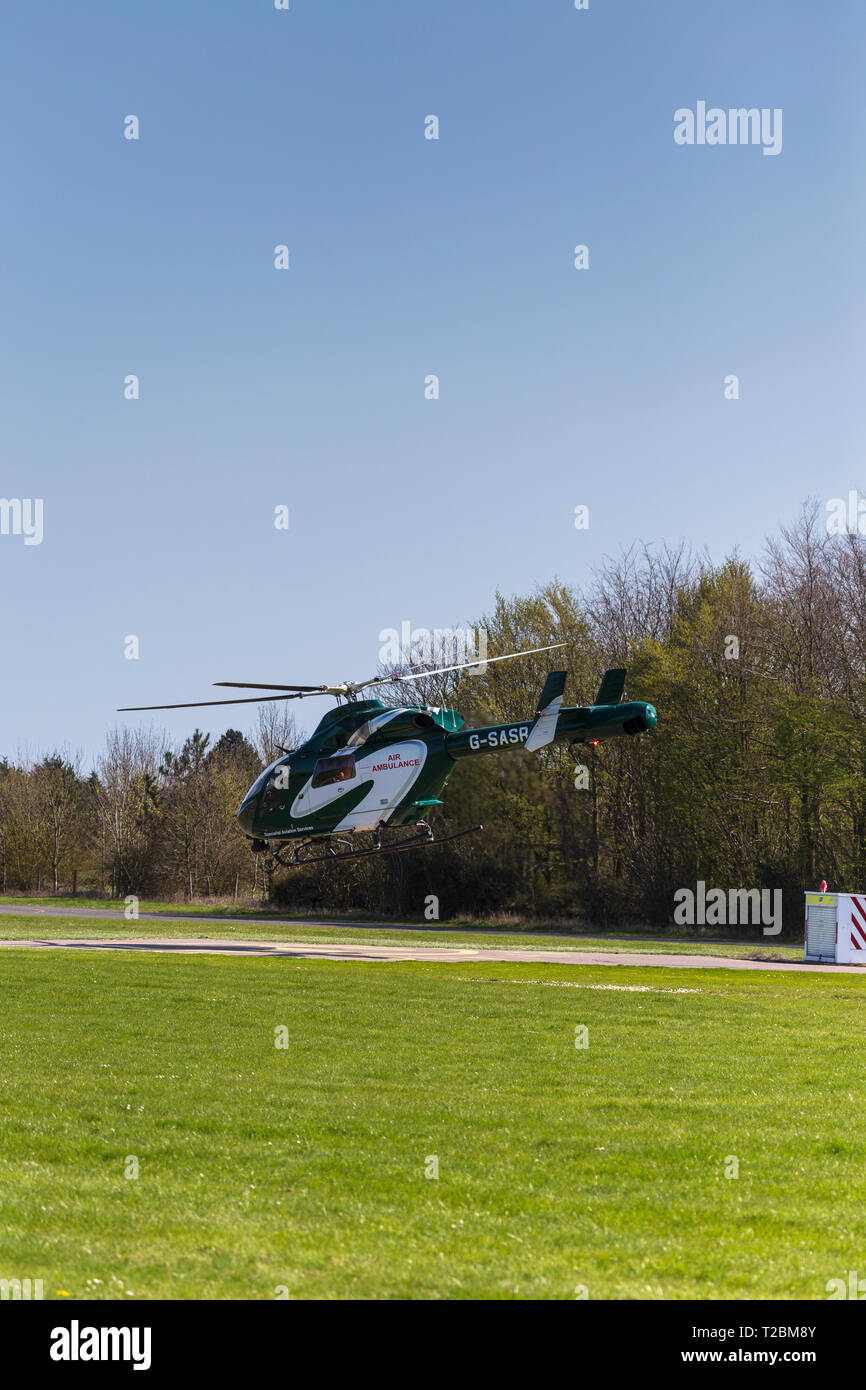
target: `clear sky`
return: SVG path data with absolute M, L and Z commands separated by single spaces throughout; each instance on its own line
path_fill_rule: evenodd
M 749 556 L 812 495 L 823 501 L 864 484 L 864 5 L 861 0 L 591 0 L 587 12 L 564 0 L 295 0 L 282 12 L 269 0 L 9 1 L 0 32 L 2 307 L 0 338 L 0 496 L 44 499 L 43 543 L 0 534 L 0 754 L 66 743 L 92 756 L 120 705 L 212 698 L 211 680 L 331 682 L 375 673 L 382 628 L 452 626 L 478 617 L 497 589 L 522 593 L 553 577 L 582 585 L 600 559 L 635 541 L 686 540 L 720 558 L 737 544 Z M 783 109 L 783 147 L 676 145 L 673 113 L 697 105 Z M 251 724 L 242 706 L 238 712 L 180 711 L 163 721 L 176 734 Z M 308 727 L 328 705 L 318 700 L 293 706 Z M 140 377 L 140 400 L 123 398 L 128 374 Z M 589 246 L 589 269 L 573 268 L 575 245 Z M 724 378 L 739 376 L 740 400 L 725 400 Z M 576 505 L 590 507 L 589 530 L 574 529 Z M 289 246 L 290 269 L 274 269 L 276 245 Z M 140 139 L 123 138 L 127 115 L 140 118 Z M 425 400 L 425 377 L 439 376 L 440 399 Z M 140 659 L 123 658 L 127 635 L 139 637 Z M 290 507 L 290 530 L 273 526 L 278 505 Z M 427 116 L 439 117 L 439 140 L 425 139 Z

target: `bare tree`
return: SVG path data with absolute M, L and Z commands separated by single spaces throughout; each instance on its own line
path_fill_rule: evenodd
M 298 727 L 293 711 L 287 708 L 286 702 L 273 701 L 265 703 L 259 707 L 255 724 L 248 736 L 263 765 L 267 766 L 277 758 L 283 750 L 297 748 L 305 736 Z
M 166 733 L 155 729 L 135 730 L 125 727 L 113 729 L 107 736 L 105 750 L 97 762 L 96 804 L 103 836 L 108 849 L 113 894 L 121 894 L 140 890 L 154 870 L 153 851 L 159 813 L 159 769 L 170 746 Z
M 83 824 L 84 802 L 80 754 L 70 754 L 67 749 L 53 751 L 33 767 L 31 771 L 35 802 L 38 841 L 48 863 L 53 895 L 58 895 L 60 863 L 72 850 L 76 843 L 80 844 L 86 840 Z

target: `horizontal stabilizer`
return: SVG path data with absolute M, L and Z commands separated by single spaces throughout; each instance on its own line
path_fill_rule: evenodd
M 625 686 L 626 670 L 621 668 L 610 668 L 604 674 L 595 700 L 593 705 L 615 705 L 621 701 Z
M 555 737 L 557 724 L 565 686 L 566 673 L 559 671 L 548 674 L 539 702 L 536 715 L 525 744 L 527 750 L 534 751 L 552 742 Z

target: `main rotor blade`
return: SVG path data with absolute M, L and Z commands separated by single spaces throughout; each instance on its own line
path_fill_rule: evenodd
M 490 658 L 482 658 L 472 661 L 430 670 L 423 669 L 406 674 L 374 678 L 356 685 L 352 688 L 357 690 L 373 684 L 390 683 L 398 681 L 404 681 L 415 680 L 438 674 L 520 657 L 560 648 L 566 646 L 565 641 L 542 647 Z
M 217 706 L 244 703 L 252 703 L 303 698 L 300 693 L 271 696 L 248 697 L 230 700 L 223 700 L 196 702 L 190 702 L 139 707 L 121 707 L 115 712 L 137 712 L 141 711 L 204 707 L 209 706 Z
M 312 686 L 308 685 L 271 684 L 223 681 L 225 682 L 214 682 L 214 686 L 223 687 L 258 689 L 266 690 L 291 691 L 314 693 L 327 693 L 333 689 L 344 690 L 343 686 L 336 687 L 325 685 Z
M 373 685 L 416 680 L 435 675 L 552 650 L 563 647 L 567 644 L 560 642 L 545 646 L 490 658 L 484 658 L 430 670 L 420 670 L 399 675 L 378 677 L 362 682 L 349 684 L 310 686 L 292 686 L 262 685 L 240 682 L 215 682 L 215 686 L 224 687 L 275 690 L 293 692 L 267 696 L 243 697 L 234 699 L 179 703 L 137 707 L 122 707 L 116 712 L 140 712 L 173 709 L 207 707 L 294 699 L 323 694 L 350 694 Z

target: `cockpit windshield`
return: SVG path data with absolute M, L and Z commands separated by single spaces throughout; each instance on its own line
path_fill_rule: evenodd
M 282 755 L 262 771 L 249 790 L 244 799 L 245 803 L 257 798 L 259 794 L 263 789 L 272 773 L 278 768 L 283 761 Z

